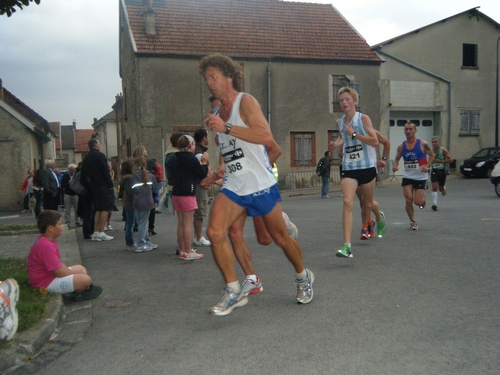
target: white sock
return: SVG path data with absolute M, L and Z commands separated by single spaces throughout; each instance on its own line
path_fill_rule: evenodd
M 227 287 L 231 288 L 235 294 L 239 294 L 241 291 L 241 287 L 239 281 L 235 281 L 227 284 Z
M 254 282 L 258 281 L 257 280 L 257 278 L 255 274 L 253 275 L 246 275 L 246 279 L 249 279 L 253 281 Z
M 434 205 L 437 205 L 438 193 L 436 192 L 431 192 L 431 195 L 433 202 Z
M 296 273 L 296 278 L 297 280 L 301 280 L 305 279 L 307 274 L 306 273 L 306 269 L 305 269 L 300 273 Z

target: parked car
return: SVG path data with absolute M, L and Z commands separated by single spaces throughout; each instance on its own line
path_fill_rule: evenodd
M 500 151 L 500 148 L 496 147 L 488 147 L 482 149 L 474 154 L 469 158 L 464 160 L 460 167 L 460 173 L 466 177 L 489 177 L 497 161 L 494 156 Z

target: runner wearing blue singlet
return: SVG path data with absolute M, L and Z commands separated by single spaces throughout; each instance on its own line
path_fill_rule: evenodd
M 413 230 L 418 230 L 418 225 L 415 221 L 413 203 L 423 209 L 426 203 L 425 194 L 425 190 L 427 187 L 428 171 L 433 162 L 435 156 L 433 151 L 426 141 L 418 139 L 415 137 L 417 130 L 415 124 L 410 122 L 405 125 L 404 129 L 406 140 L 398 148 L 394 161 L 393 172 L 399 171 L 399 161 L 403 156 L 404 164 L 404 170 L 402 183 L 406 205 L 405 204 L 406 211 L 410 220 L 410 228 Z

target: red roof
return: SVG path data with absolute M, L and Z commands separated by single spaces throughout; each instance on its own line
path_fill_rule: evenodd
M 85 153 L 89 151 L 88 144 L 88 142 L 91 138 L 94 131 L 93 129 L 76 129 L 76 147 L 75 152 Z
M 60 122 L 49 122 L 49 126 L 51 131 L 57 136 L 55 140 L 55 148 L 58 149 L 60 148 Z
M 179 55 L 197 57 L 216 52 L 234 57 L 288 59 L 297 59 L 339 61 L 346 63 L 379 64 L 380 60 L 365 41 L 332 5 L 291 2 L 286 2 L 279 0 L 153 0 L 156 35 L 147 35 L 145 31 L 145 21 L 143 0 L 123 0 L 126 7 L 134 41 L 139 54 Z

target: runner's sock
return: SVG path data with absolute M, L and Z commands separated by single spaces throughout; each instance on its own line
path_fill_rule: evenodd
M 232 289 L 235 294 L 239 294 L 241 291 L 241 287 L 239 281 L 235 281 L 235 282 L 228 283 L 227 286 Z
M 249 279 L 253 281 L 254 282 L 258 281 L 257 280 L 257 278 L 255 274 L 253 275 L 246 275 L 246 279 Z
M 434 205 L 437 205 L 438 195 L 438 193 L 436 192 L 431 192 L 431 194 L 432 200 Z
M 306 271 L 305 269 L 300 273 L 296 273 L 296 278 L 297 280 L 301 280 L 305 279 L 307 274 L 306 275 Z

